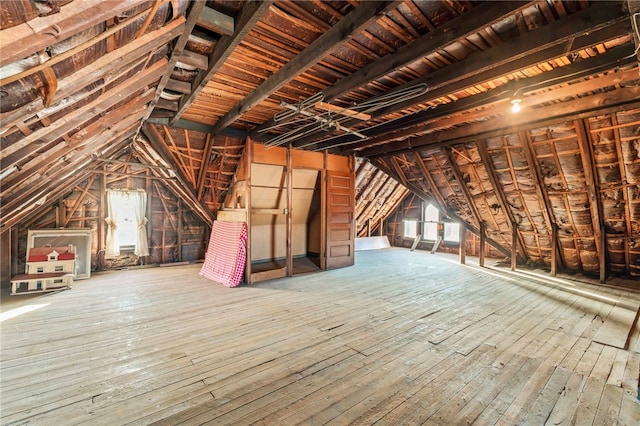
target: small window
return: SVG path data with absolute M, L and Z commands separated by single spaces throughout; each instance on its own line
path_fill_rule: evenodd
M 460 224 L 456 223 L 445 223 L 444 230 L 444 240 L 451 242 L 460 242 Z
M 435 207 L 429 203 L 425 209 L 424 240 L 430 240 L 435 241 L 437 238 L 437 231 L 438 223 L 437 223 L 440 219 L 440 214 L 439 210 Z
M 56 256 L 55 255 L 51 255 L 50 257 L 49 255 L 49 259 L 50 261 L 54 261 L 56 260 Z
M 43 273 L 44 271 L 44 267 L 37 267 L 37 273 Z
M 55 272 L 62 272 L 64 269 L 62 265 L 56 265 L 55 268 Z
M 413 220 L 405 220 L 404 223 L 404 237 L 407 238 L 415 238 L 417 235 L 417 221 Z
M 54 284 L 59 284 L 63 283 L 63 280 L 61 279 L 55 279 L 54 282 Z
M 38 280 L 36 284 L 37 286 L 37 290 L 41 290 L 42 288 L 42 281 Z

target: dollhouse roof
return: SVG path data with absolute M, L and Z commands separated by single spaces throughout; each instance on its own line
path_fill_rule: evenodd
M 44 262 L 48 261 L 51 254 L 56 253 L 59 261 L 74 260 L 76 256 L 75 253 L 75 248 L 63 247 L 40 247 L 36 248 L 31 248 L 28 255 L 27 262 Z

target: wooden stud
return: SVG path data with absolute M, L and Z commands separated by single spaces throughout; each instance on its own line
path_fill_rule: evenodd
M 600 275 L 599 277 L 602 284 L 606 283 L 607 273 L 607 250 L 606 233 L 606 229 L 604 225 L 605 224 L 601 224 L 600 239 L 601 239 L 600 244 L 602 248 L 600 259 Z
M 486 245 L 486 225 L 484 221 L 481 221 L 479 229 L 480 229 L 479 236 L 479 267 L 485 267 Z
M 519 131 L 518 136 L 520 141 L 529 167 L 532 171 L 535 180 L 534 185 L 538 199 L 540 200 L 543 208 L 542 212 L 547 226 L 548 233 L 552 238 L 553 230 L 557 226 L 554 215 L 542 175 L 539 163 L 534 155 L 534 151 L 529 131 Z M 556 266 L 560 261 L 564 266 L 563 255 L 561 249 L 560 242 L 556 240 L 555 245 L 551 250 L 552 254 L 556 249 Z
M 506 196 L 503 188 L 496 174 L 495 168 L 487 149 L 486 142 L 482 139 L 477 139 L 476 144 L 482 164 L 487 172 L 488 177 L 495 194 L 497 195 L 498 202 L 508 224 L 512 224 L 516 223 L 514 215 Z M 522 254 L 523 260 L 527 261 L 528 255 L 522 234 L 518 233 L 518 241 Z
M 293 214 L 292 210 L 293 206 L 293 173 L 291 157 L 291 146 L 289 145 L 286 151 L 286 204 L 287 208 L 286 221 L 286 272 L 287 276 L 293 276 L 293 252 L 292 248 L 293 228 Z
M 466 262 L 466 244 L 465 239 L 466 233 L 466 229 L 464 226 L 460 226 L 459 231 L 459 260 L 460 264 L 464 265 Z
M 177 199 L 178 204 L 177 221 L 177 239 L 178 261 L 180 262 L 182 261 L 183 255 L 182 251 L 183 247 L 183 229 L 182 225 L 183 221 L 183 206 L 182 202 L 180 198 Z
M 80 195 L 79 195 L 63 223 L 62 227 L 66 227 L 68 224 L 70 219 L 73 217 L 77 210 L 83 202 L 85 197 L 91 188 L 95 180 L 97 175 L 93 175 L 89 180 L 86 186 Z
M 557 257 L 558 249 L 557 251 L 558 241 L 558 229 L 556 224 L 552 224 L 551 253 L 551 276 L 555 278 L 557 271 Z
M 168 0 L 156 0 L 154 4 L 149 11 L 143 23 L 136 33 L 134 37 L 136 39 L 145 33 L 150 24 L 155 16 L 157 11 L 161 5 L 165 3 Z
M 512 226 L 512 234 L 511 257 L 511 270 L 514 271 L 516 270 L 517 262 L 517 243 L 518 237 L 517 224 L 513 223 Z

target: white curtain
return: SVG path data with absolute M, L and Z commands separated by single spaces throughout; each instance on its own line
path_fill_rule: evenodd
M 148 248 L 146 227 L 147 219 L 145 215 L 147 203 L 147 194 L 143 191 L 136 191 L 129 194 L 132 195 L 131 204 L 135 218 L 135 222 L 137 226 L 136 243 L 134 254 L 138 256 L 149 256 Z
M 135 241 L 135 245 L 134 254 L 138 256 L 149 256 L 146 227 L 147 219 L 145 215 L 147 203 L 147 195 L 145 191 L 140 190 L 136 191 L 122 190 L 107 190 L 108 217 L 105 220 L 108 226 L 107 233 L 105 255 L 106 258 L 112 258 L 120 255 L 120 247 L 121 243 L 127 245 Z M 119 236 L 119 231 L 127 233 Z M 132 221 L 135 226 L 131 229 Z M 136 238 L 127 238 L 127 236 L 131 236 Z
M 112 191 L 110 189 L 107 193 L 107 211 L 108 217 L 104 219 L 107 224 L 106 246 L 105 251 L 105 258 L 112 258 L 120 254 L 120 247 L 117 230 L 119 218 L 118 217 L 118 213 L 120 210 L 120 204 L 121 195 L 120 191 Z

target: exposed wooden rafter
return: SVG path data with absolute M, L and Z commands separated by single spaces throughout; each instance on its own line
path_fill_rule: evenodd
M 178 109 L 171 119 L 169 124 L 173 125 L 182 115 L 186 111 L 214 74 L 220 69 L 227 59 L 261 18 L 266 14 L 273 1 L 271 0 L 247 2 L 241 11 L 235 22 L 235 29 L 233 35 L 221 37 L 212 53 L 208 59 L 208 69 L 205 71 L 200 71 L 192 85 L 192 91 L 189 95 L 182 98 Z

